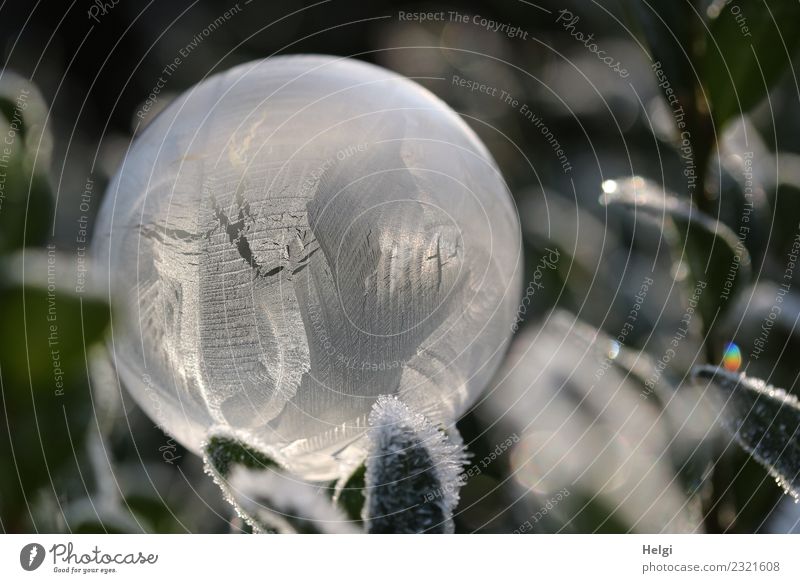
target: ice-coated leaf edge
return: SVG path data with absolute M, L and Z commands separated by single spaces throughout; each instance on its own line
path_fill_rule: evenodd
M 322 490 L 333 491 L 333 485 L 310 483 L 294 475 L 267 454 L 233 436 L 223 433 L 216 433 L 211 436 L 203 446 L 205 470 L 220 488 L 224 498 L 234 509 L 237 515 L 257 533 L 289 533 L 308 532 L 353 533 L 359 531 L 359 521 L 347 516 L 346 509 L 339 508 Z
M 232 464 L 240 465 L 252 469 L 265 469 L 275 467 L 280 467 L 279 464 L 260 451 L 246 445 L 232 437 L 220 435 L 213 435 L 203 447 L 204 454 L 208 457 L 208 461 L 222 477 L 229 477 Z
M 368 418 L 370 450 L 366 463 L 366 481 L 364 515 L 367 533 L 452 533 L 454 529 L 452 514 L 459 500 L 459 491 L 464 482 L 462 471 L 467 459 L 461 440 L 450 437 L 420 414 L 415 412 L 395 396 L 382 395 L 377 399 Z
M 736 403 L 736 399 L 741 397 L 740 391 L 744 389 L 746 397 L 757 400 L 762 399 L 774 408 L 775 416 L 782 414 L 792 418 L 795 427 L 773 423 L 762 429 L 756 429 L 756 433 L 762 433 L 761 439 L 755 440 L 743 433 L 746 424 L 754 411 L 752 407 L 744 419 L 728 418 L 724 410 L 720 415 L 720 423 L 734 438 L 741 447 L 763 466 L 785 492 L 793 497 L 796 501 L 800 500 L 800 401 L 793 395 L 780 388 L 773 387 L 762 380 L 742 373 L 734 373 L 712 365 L 699 365 L 692 370 L 692 376 L 695 382 L 704 381 L 714 384 L 722 390 L 726 408 Z M 775 435 L 778 431 L 777 439 L 785 444 L 775 459 L 769 459 L 769 452 L 764 451 L 763 440 L 771 434 Z M 792 465 L 793 475 L 778 466 Z M 789 459 L 785 460 L 781 459 L 784 455 Z
M 613 183 L 613 190 L 603 183 L 603 192 L 598 201 L 605 206 L 616 205 L 644 213 L 647 217 L 659 222 L 663 233 L 675 233 L 678 239 L 668 241 L 671 254 L 675 260 L 679 260 L 688 267 L 696 286 L 694 290 L 685 283 L 687 296 L 701 290 L 698 308 L 702 321 L 708 362 L 716 362 L 720 341 L 715 338 L 713 324 L 722 313 L 730 307 L 732 297 L 736 296 L 752 278 L 753 267 L 750 253 L 744 243 L 728 226 L 705 213 L 689 201 L 679 197 L 661 185 L 639 176 L 635 176 L 606 182 Z M 712 256 L 711 249 L 725 255 L 724 261 Z M 726 291 L 731 273 L 730 290 Z
M 283 522 L 289 524 L 294 532 L 303 533 L 334 533 L 343 534 L 362 532 L 359 524 L 349 519 L 341 509 L 334 505 L 326 494 L 330 489 L 327 484 L 318 485 L 304 481 L 289 473 L 278 470 L 263 472 L 239 466 L 233 470 L 230 481 L 230 487 L 237 495 L 237 501 L 247 514 L 259 518 L 263 522 L 274 523 L 276 516 Z
M 272 467 L 279 467 L 276 462 L 264 454 L 244 444 L 233 437 L 225 435 L 213 435 L 202 445 L 204 468 L 205 473 L 210 476 L 220 489 L 226 502 L 232 506 L 237 516 L 252 528 L 254 533 L 291 533 L 296 531 L 286 522 L 276 515 L 273 519 L 266 521 L 261 518 L 254 516 L 242 507 L 236 497 L 230 485 L 231 465 L 240 464 L 245 467 L 266 469 Z
M 726 225 L 714 219 L 689 202 L 681 199 L 652 182 L 638 177 L 614 180 L 619 184 L 623 184 L 623 188 L 619 188 L 613 192 L 605 192 L 599 196 L 600 205 L 607 206 L 616 204 L 639 210 L 656 217 L 660 217 L 664 214 L 698 226 L 710 234 L 721 239 L 739 260 L 741 268 L 745 270 L 742 275 L 749 279 L 752 261 L 748 250 L 740 242 L 736 234 Z M 663 198 L 653 196 L 647 193 L 651 189 L 656 189 L 660 192 L 664 192 Z

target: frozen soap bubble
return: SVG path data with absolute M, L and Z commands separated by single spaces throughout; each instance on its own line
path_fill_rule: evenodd
M 164 429 L 196 453 L 213 433 L 232 435 L 265 452 L 300 476 L 313 481 L 335 478 L 364 459 L 368 414 L 379 395 L 394 395 L 436 424 L 450 425 L 478 397 L 503 354 L 519 301 L 521 258 L 518 219 L 505 183 L 486 148 L 454 111 L 429 92 L 408 79 L 381 68 L 353 60 L 318 56 L 279 57 L 245 64 L 205 80 L 178 97 L 137 136 L 107 191 L 96 227 L 94 252 L 116 310 L 110 347 L 122 381 L 146 412 Z

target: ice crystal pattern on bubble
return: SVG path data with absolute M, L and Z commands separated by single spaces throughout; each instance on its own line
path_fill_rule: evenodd
M 381 68 L 346 59 L 319 57 L 283 57 L 245 64 L 212 77 L 181 95 L 139 134 L 110 186 L 99 219 L 94 253 L 107 272 L 110 297 L 116 302 L 115 330 L 110 347 L 123 382 L 154 420 L 196 453 L 215 431 L 230 435 L 266 453 L 306 480 L 342 477 L 365 457 L 367 415 L 380 395 L 394 395 L 435 424 L 451 425 L 484 387 L 502 355 L 519 296 L 519 231 L 516 213 L 502 178 L 483 144 L 452 110 L 417 84 Z

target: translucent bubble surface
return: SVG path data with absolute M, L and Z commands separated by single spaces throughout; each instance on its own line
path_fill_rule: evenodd
M 111 348 L 122 382 L 157 423 L 196 453 L 211 433 L 235 434 L 309 480 L 334 478 L 363 458 L 368 413 L 379 394 L 393 394 L 436 423 L 450 424 L 478 397 L 502 356 L 519 302 L 521 257 L 517 214 L 502 177 L 481 141 L 450 108 L 416 83 L 384 69 L 353 60 L 324 57 L 281 57 L 245 64 L 205 80 L 176 99 L 137 137 L 107 192 L 97 224 L 94 251 L 116 308 Z

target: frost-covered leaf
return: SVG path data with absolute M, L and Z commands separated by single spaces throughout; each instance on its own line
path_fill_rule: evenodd
M 396 397 L 382 396 L 375 404 L 369 418 L 371 428 L 369 434 L 371 446 L 366 465 L 366 496 L 365 517 L 368 533 L 444 533 L 453 531 L 452 513 L 458 502 L 459 490 L 463 482 L 461 473 L 465 460 L 463 446 L 450 438 L 421 415 L 414 413 Z
M 693 370 L 695 378 L 711 384 L 717 389 L 722 408 L 720 422 L 733 436 L 740 445 L 768 470 L 782 488 L 796 499 L 800 498 L 800 404 L 795 396 L 786 393 L 783 389 L 775 388 L 756 378 L 730 372 L 712 366 L 704 365 Z
M 239 466 L 233 470 L 229 483 L 229 487 L 237 502 L 247 517 L 253 517 L 262 525 L 267 525 L 279 532 L 310 533 L 354 533 L 361 532 L 359 524 L 351 520 L 330 501 L 327 485 L 319 486 L 302 480 L 286 472 L 274 468 L 263 472 Z
M 532 532 L 691 532 L 703 530 L 702 515 L 693 494 L 697 485 L 677 478 L 689 462 L 702 467 L 703 456 L 709 455 L 702 443 L 714 421 L 707 406 L 695 393 L 689 396 L 671 390 L 669 373 L 643 369 L 647 362 L 615 364 L 620 353 L 610 337 L 582 323 L 572 314 L 556 310 L 541 326 L 524 329 L 515 339 L 494 385 L 478 412 L 492 428 L 491 442 L 498 443 L 515 432 L 521 440 L 509 451 L 511 500 L 522 500 L 513 511 L 518 524 L 528 520 L 565 487 L 571 493 L 532 525 Z M 629 374 L 625 367 L 636 368 L 636 374 Z
M 204 447 L 204 467 L 206 472 L 220 488 L 226 501 L 234 508 L 238 517 L 245 521 L 256 532 L 293 532 L 290 526 L 277 518 L 273 521 L 271 515 L 259 516 L 250 512 L 240 503 L 230 485 L 229 480 L 234 469 L 238 466 L 251 469 L 260 469 L 265 470 L 278 464 L 267 456 L 234 438 L 226 436 L 212 436 Z
M 75 295 L 75 275 L 71 268 L 74 264 L 73 258 L 52 248 L 45 251 L 28 249 L 11 255 L 0 263 L 0 320 L 3 326 L 3 333 L 0 337 L 0 362 L 5 380 L 20 384 L 42 386 L 62 394 L 64 382 L 71 376 L 85 376 L 87 351 L 92 344 L 102 339 L 110 317 L 107 303 L 94 294 Z
M 73 285 L 56 266 L 73 264 L 71 259 L 59 254 L 47 255 L 25 250 L 25 269 L 15 260 L 0 261 L 0 394 L 0 459 L 6 460 L 7 470 L 0 473 L 0 520 L 15 524 L 20 514 L 28 514 L 29 506 L 24 502 L 30 493 L 52 482 L 60 469 L 75 465 L 75 451 L 81 447 L 93 414 L 86 369 L 87 353 L 103 336 L 109 317 L 108 306 L 97 298 L 75 296 Z
M 751 259 L 748 250 L 730 228 L 702 212 L 687 200 L 680 198 L 652 181 L 639 177 L 632 177 L 606 181 L 599 201 L 605 205 L 620 205 L 659 222 L 665 232 L 674 224 L 679 236 L 672 246 L 675 257 L 688 265 L 696 285 L 704 285 L 699 300 L 699 308 L 706 325 L 710 325 L 726 307 L 739 289 L 751 277 Z
M 760 102 L 790 64 L 800 39 L 800 3 L 796 0 L 740 0 L 733 4 L 716 0 L 709 11 L 711 18 L 704 56 L 699 66 L 710 104 L 709 108 L 718 126 L 740 113 L 744 113 Z
M 233 437 L 217 435 L 210 438 L 204 449 L 206 470 L 220 487 L 226 500 L 233 506 L 238 516 L 257 532 L 295 533 L 300 532 L 357 532 L 356 526 L 342 512 L 331 503 L 328 493 L 330 487 L 326 484 L 313 484 L 290 474 L 267 455 Z
M 271 468 L 278 467 L 277 463 L 272 460 L 266 455 L 247 445 L 233 438 L 224 436 L 212 436 L 205 447 L 206 460 L 221 477 L 228 478 L 234 467 L 239 466 L 256 470 L 264 470 Z

